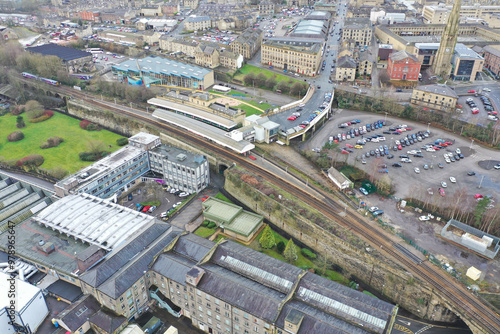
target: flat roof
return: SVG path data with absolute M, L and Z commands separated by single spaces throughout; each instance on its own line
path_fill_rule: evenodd
M 255 145 L 249 142 L 243 140 L 237 141 L 229 137 L 228 132 L 224 131 L 213 126 L 202 122 L 194 122 L 190 119 L 184 116 L 171 112 L 159 109 L 158 109 L 153 112 L 152 116 L 163 121 L 167 122 L 188 130 L 193 133 L 209 139 L 222 146 L 227 147 L 239 153 L 245 153 L 255 148 Z
M 253 213 L 244 211 L 237 215 L 231 223 L 223 225 L 224 229 L 227 229 L 247 237 L 259 227 L 263 219 L 263 217 Z
M 16 311 L 20 311 L 27 306 L 31 300 L 41 289 L 37 287 L 26 282 L 16 278 L 15 280 L 16 282 L 15 307 Z M 0 298 L 0 309 L 8 308 L 10 305 L 10 300 L 6 297 L 10 294 L 8 292 L 10 289 L 10 283 L 7 279 L 11 276 L 0 271 L 0 295 L 3 298 Z
M 208 112 L 192 107 L 165 99 L 161 98 L 152 98 L 147 101 L 149 104 L 164 108 L 166 108 L 181 112 L 186 114 L 204 119 L 208 121 L 219 125 L 227 129 L 231 129 L 237 126 L 237 123 L 227 118 Z
M 242 210 L 242 208 L 231 203 L 226 202 L 218 199 L 210 197 L 202 204 L 205 209 L 203 213 L 208 213 L 213 215 L 222 220 L 229 222 L 235 218 Z
M 67 47 L 52 43 L 48 43 L 40 46 L 32 47 L 27 48 L 28 51 L 41 54 L 46 56 L 51 55 L 56 56 L 64 60 L 64 61 L 68 61 L 85 57 L 90 57 L 93 55 L 89 52 Z
M 154 217 L 142 213 L 100 198 L 87 194 L 79 194 L 77 195 L 69 195 L 54 203 L 42 211 L 32 219 L 36 222 L 87 243 L 96 245 L 106 250 L 111 250 L 144 227 L 148 226 L 154 222 Z
M 202 81 L 206 75 L 213 71 L 212 70 L 178 61 L 166 58 L 151 55 L 142 59 L 129 59 L 112 67 L 113 69 L 124 72 L 132 72 L 139 73 L 139 65 L 141 73 L 165 74 L 171 76 L 179 76 L 195 78 Z
M 60 186 L 68 184 L 77 184 L 76 188 L 78 189 L 92 182 L 94 182 L 97 177 L 103 175 L 109 171 L 114 170 L 127 161 L 130 161 L 139 155 L 143 153 L 142 149 L 131 145 L 127 145 L 81 170 L 75 173 L 70 175 L 57 183 L 56 185 Z
M 160 145 L 150 150 L 150 152 L 161 154 L 164 159 L 176 163 L 178 163 L 184 166 L 192 168 L 196 168 L 203 164 L 206 160 L 206 157 L 200 154 L 196 154 L 192 152 L 175 147 L 174 146 Z

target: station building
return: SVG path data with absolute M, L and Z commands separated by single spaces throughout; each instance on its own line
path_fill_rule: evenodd
M 154 81 L 158 81 L 160 85 L 165 85 L 204 90 L 214 84 L 214 71 L 199 66 L 193 65 L 170 59 L 154 56 L 148 56 L 148 57 L 136 60 L 129 59 L 119 64 L 112 66 L 113 73 L 123 80 L 130 77 L 148 77 Z

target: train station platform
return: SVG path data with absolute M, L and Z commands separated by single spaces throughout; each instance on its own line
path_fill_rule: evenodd
M 255 145 L 247 141 L 242 140 L 240 141 L 235 140 L 230 137 L 230 133 L 214 127 L 214 126 L 201 122 L 195 121 L 191 118 L 169 111 L 160 109 L 156 109 L 151 116 L 165 122 L 178 126 L 198 135 L 214 142 L 220 145 L 228 148 L 241 154 L 249 151 L 256 147 Z
M 196 120 L 207 123 L 211 125 L 228 131 L 237 127 L 237 123 L 230 119 L 205 111 L 180 103 L 174 102 L 166 99 L 160 98 L 151 98 L 146 102 L 151 105 L 167 110 L 171 110 L 172 113 L 178 113 Z

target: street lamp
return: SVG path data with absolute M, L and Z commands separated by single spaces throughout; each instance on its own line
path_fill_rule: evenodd
M 472 151 L 472 147 L 473 145 L 474 139 L 471 139 L 470 151 L 471 149 Z

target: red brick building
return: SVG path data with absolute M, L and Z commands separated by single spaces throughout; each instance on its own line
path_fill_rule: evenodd
M 500 76 L 500 49 L 495 46 L 485 46 L 483 49 L 482 55 L 484 58 L 484 66 L 487 68 L 497 76 Z
M 83 20 L 91 22 L 100 22 L 100 14 L 99 12 L 87 11 L 83 11 L 81 12 L 77 12 L 79 13 L 75 14 Z
M 418 81 L 421 65 L 420 61 L 418 59 L 415 55 L 410 54 L 405 51 L 398 51 L 400 52 L 392 53 L 389 57 L 387 71 L 389 75 L 391 80 L 397 80 Z

